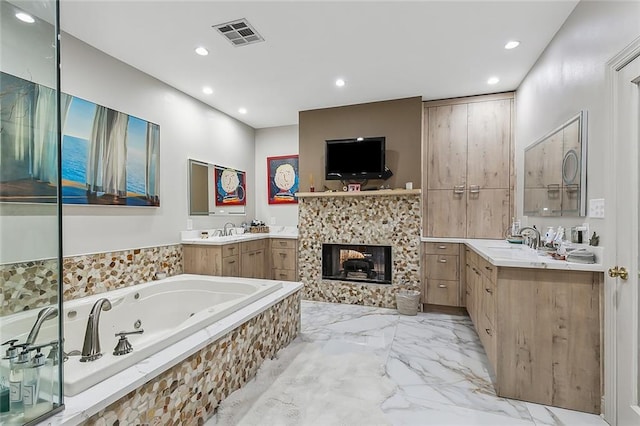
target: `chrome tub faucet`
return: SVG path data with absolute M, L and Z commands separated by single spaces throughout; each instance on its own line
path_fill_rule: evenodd
M 102 356 L 99 335 L 99 322 L 101 311 L 108 311 L 113 307 L 107 298 L 101 298 L 94 304 L 89 315 L 80 362 L 87 362 L 96 360 Z
M 44 321 L 52 319 L 58 316 L 58 308 L 51 306 L 41 309 L 38 313 L 36 321 L 33 326 L 26 340 L 25 344 L 28 346 L 32 346 L 37 338 L 41 327 Z

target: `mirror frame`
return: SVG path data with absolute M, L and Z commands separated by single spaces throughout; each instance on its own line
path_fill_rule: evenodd
M 549 215 L 549 217 L 583 217 L 587 215 L 587 147 L 588 143 L 587 132 L 588 127 L 586 110 L 582 110 L 574 115 L 560 125 L 549 132 L 525 148 L 524 152 L 523 173 L 523 215 L 527 216 L 540 217 L 547 216 L 539 214 L 533 214 L 525 209 L 527 190 L 527 177 L 526 160 L 527 152 L 545 142 L 552 136 L 563 130 L 578 120 L 578 140 L 581 152 L 579 156 L 572 148 L 561 157 L 560 175 L 562 179 L 562 184 L 567 186 L 575 184 L 568 184 L 565 178 L 565 167 L 567 156 L 570 152 L 574 152 L 574 156 L 578 161 L 578 167 L 575 178 L 579 175 L 579 194 L 580 198 L 576 215 L 565 214 L 561 204 L 560 215 Z
M 215 206 L 215 184 L 212 173 L 214 169 L 227 169 L 227 167 L 199 160 L 188 158 L 188 186 L 187 190 L 188 202 L 188 212 L 189 216 L 246 216 L 246 205 L 232 205 L 220 208 Z M 192 168 L 194 164 L 208 168 L 207 179 L 207 212 L 193 212 L 193 204 L 192 183 L 193 175 Z M 246 173 L 246 172 L 232 168 L 228 168 L 239 172 Z

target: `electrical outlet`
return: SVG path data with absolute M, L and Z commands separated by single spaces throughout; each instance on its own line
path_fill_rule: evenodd
M 191 219 L 187 219 L 187 230 L 192 230 L 193 228 L 193 220 Z
M 589 199 L 589 217 L 594 218 L 605 218 L 605 199 Z

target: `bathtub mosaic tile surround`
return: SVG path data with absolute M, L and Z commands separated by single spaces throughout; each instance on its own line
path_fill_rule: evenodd
M 58 297 L 58 286 L 57 259 L 40 260 L 0 265 L 0 316 L 3 316 L 41 306 L 57 303 Z
M 158 272 L 171 276 L 183 273 L 183 259 L 182 244 L 135 249 L 69 257 L 63 259 L 63 286 L 64 300 L 71 300 L 153 280 Z M 48 305 L 57 302 L 57 295 L 58 276 L 56 259 L 47 259 L 30 262 L 25 262 L 0 265 L 0 277 L 2 284 L 0 294 L 0 316 Z
M 176 245 L 152 247 L 69 257 L 64 259 L 63 264 L 64 274 L 63 278 L 64 300 L 71 300 L 137 284 L 148 282 L 156 279 L 156 273 L 164 273 L 168 276 L 183 274 L 183 253 L 181 243 Z
M 272 306 L 206 347 L 190 356 L 179 364 L 162 373 L 145 384 L 91 417 L 82 424 L 89 425 L 200 425 L 213 414 L 219 403 L 231 393 L 253 378 L 265 359 L 274 357 L 277 351 L 286 346 L 297 336 L 301 326 L 300 316 L 301 290 Z
M 396 307 L 395 294 L 398 289 L 405 288 L 420 290 L 420 229 L 421 223 L 420 194 L 411 195 L 354 197 L 303 198 L 299 200 L 299 278 L 305 285 L 304 298 L 308 300 L 365 305 L 392 308 Z M 392 246 L 392 285 L 361 284 L 351 282 L 322 279 L 322 269 L 321 260 L 323 243 L 385 245 Z

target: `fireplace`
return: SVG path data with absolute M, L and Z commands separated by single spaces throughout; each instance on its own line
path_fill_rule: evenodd
M 369 245 L 339 244 L 322 244 L 322 279 L 333 280 L 361 282 L 390 285 L 392 283 L 391 270 L 391 246 Z

